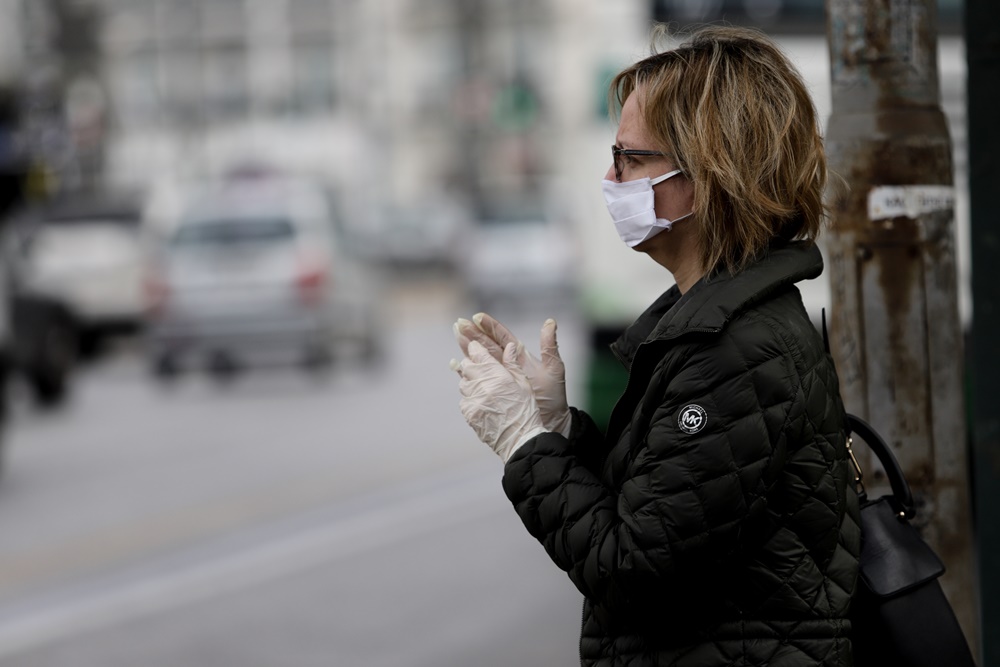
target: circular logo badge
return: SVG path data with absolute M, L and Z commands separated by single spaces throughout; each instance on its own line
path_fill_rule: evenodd
M 678 425 L 681 431 L 688 434 L 694 434 L 702 430 L 707 422 L 707 413 L 702 407 L 696 404 L 689 404 L 680 411 L 678 418 Z

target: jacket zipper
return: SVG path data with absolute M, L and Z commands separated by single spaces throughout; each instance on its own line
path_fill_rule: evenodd
M 632 363 L 626 363 L 617 350 L 615 346 L 611 346 L 612 353 L 615 357 L 622 365 L 627 367 L 627 377 L 625 389 L 617 401 L 611 413 L 611 417 L 608 422 L 609 426 L 608 435 L 611 431 L 610 426 L 615 423 L 615 416 L 621 403 L 629 393 L 633 376 L 632 369 L 635 360 L 638 356 L 642 347 L 648 345 L 653 342 L 669 342 L 679 337 L 680 335 L 690 333 L 718 333 L 723 329 L 719 328 L 706 328 L 691 328 L 675 334 L 659 337 L 652 341 L 643 341 L 636 349 L 636 351 L 632 358 Z
M 618 351 L 615 345 L 609 346 L 613 355 L 622 365 L 627 367 L 628 376 L 625 389 L 612 410 L 608 433 L 611 433 L 610 426 L 614 424 L 616 414 L 621 403 L 629 393 L 632 377 L 632 363 L 627 364 Z M 587 601 L 585 596 L 581 609 L 581 625 L 580 640 L 578 646 L 578 652 L 581 664 L 583 664 L 583 648 Z M 719 333 L 722 328 L 691 328 L 680 333 Z M 666 342 L 676 338 L 681 334 L 676 334 L 668 336 L 657 338 L 655 342 Z M 637 358 L 642 347 L 654 341 L 643 341 L 637 348 L 632 360 Z

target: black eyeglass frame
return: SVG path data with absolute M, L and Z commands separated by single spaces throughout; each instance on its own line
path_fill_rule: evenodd
M 621 181 L 623 166 L 621 162 L 621 156 L 656 156 L 669 157 L 668 153 L 657 151 L 638 149 L 627 149 L 621 148 L 616 145 L 612 145 L 613 166 L 615 172 L 616 180 Z

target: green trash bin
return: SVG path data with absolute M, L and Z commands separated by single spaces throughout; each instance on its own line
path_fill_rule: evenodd
M 619 360 L 614 356 L 609 347 L 621 334 L 625 327 L 593 326 L 591 334 L 591 341 L 586 370 L 585 393 L 585 409 L 602 431 L 606 431 L 613 408 L 624 390 L 628 379 L 628 372 Z

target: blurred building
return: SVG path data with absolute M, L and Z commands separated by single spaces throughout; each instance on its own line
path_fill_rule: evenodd
M 775 34 L 794 35 L 803 62 L 826 82 L 823 0 L 348 0 L 86 0 L 100 9 L 101 82 L 107 94 L 111 122 L 104 167 L 108 183 L 143 186 L 216 174 L 240 165 L 269 165 L 316 175 L 337 193 L 348 222 L 364 228 L 391 206 L 433 209 L 434 201 L 459 200 L 476 217 L 486 209 L 517 202 L 587 225 L 599 225 L 604 205 L 597 185 L 606 168 L 614 129 L 607 117 L 606 86 L 615 70 L 647 53 L 650 20 L 670 20 L 678 26 L 721 19 L 760 26 Z M 958 0 L 941 0 L 944 19 L 957 15 Z M 615 241 L 612 228 L 606 225 L 609 244 Z
M 112 133 L 108 146 L 107 178 L 114 183 L 139 184 L 218 173 L 241 163 L 264 163 L 317 174 L 343 195 L 347 209 L 362 220 L 385 201 L 408 202 L 458 196 L 478 200 L 537 193 L 555 166 L 573 163 L 576 150 L 588 150 L 588 135 L 608 132 L 603 103 L 603 82 L 614 68 L 641 51 L 649 15 L 648 3 L 552 0 L 386 0 L 360 3 L 343 0 L 96 0 L 102 7 L 103 75 L 112 108 Z
M 108 178 L 113 182 L 145 185 L 172 178 L 197 178 L 251 162 L 308 170 L 335 180 L 352 169 L 351 159 L 364 143 L 366 110 L 343 102 L 352 93 L 345 57 L 356 50 L 357 3 L 335 3 L 323 0 L 100 0 L 103 8 L 104 75 L 113 105 L 114 132 L 109 148 Z

